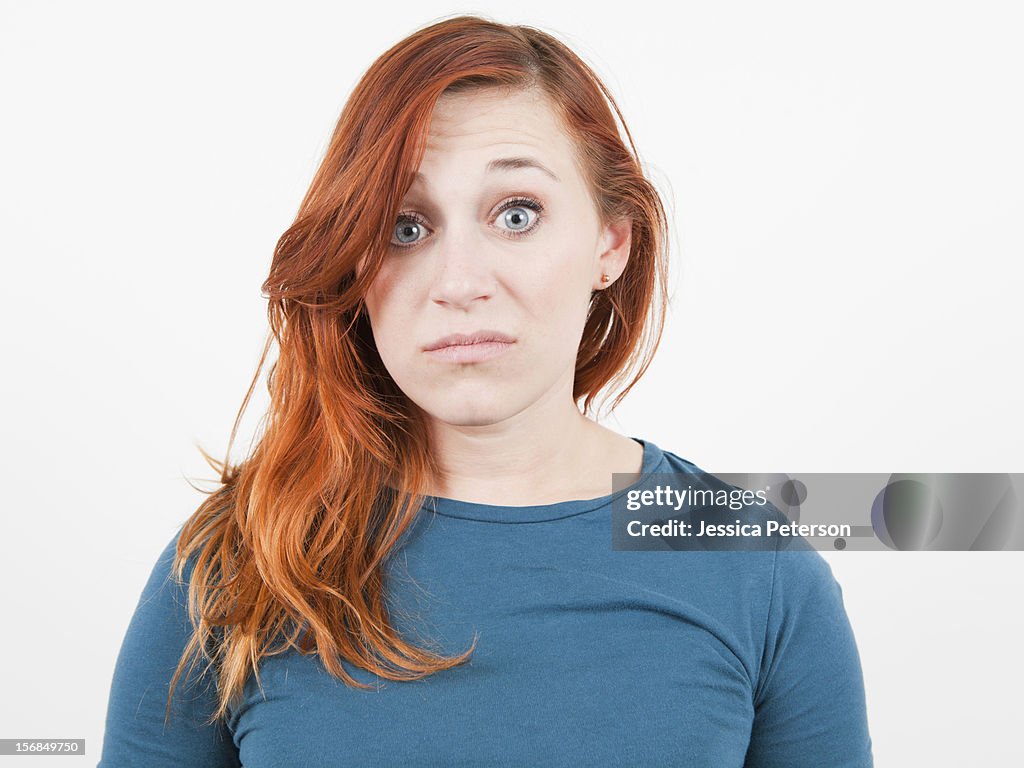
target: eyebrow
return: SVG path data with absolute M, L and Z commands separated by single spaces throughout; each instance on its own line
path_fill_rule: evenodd
M 495 159 L 489 162 L 487 166 L 487 171 L 490 172 L 496 170 L 511 170 L 523 168 L 535 168 L 545 173 L 557 182 L 561 181 L 557 175 L 541 162 L 529 157 L 507 157 Z
M 486 172 L 509 170 L 513 170 L 525 168 L 534 168 L 539 170 L 546 174 L 555 181 L 560 183 L 561 179 L 551 170 L 545 165 L 536 159 L 529 157 L 518 156 L 493 159 L 486 165 Z M 422 173 L 417 171 L 414 178 L 424 181 L 426 180 Z

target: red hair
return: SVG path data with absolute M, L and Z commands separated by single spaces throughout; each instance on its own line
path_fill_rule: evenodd
M 383 563 L 418 512 L 429 479 L 437 472 L 422 416 L 390 377 L 376 350 L 362 300 L 387 250 L 402 200 L 419 165 L 434 104 L 442 94 L 492 87 L 542 89 L 563 121 L 602 223 L 628 217 L 632 222 L 631 252 L 623 275 L 607 288 L 594 292 L 577 357 L 573 397 L 587 415 L 600 391 L 621 387 L 612 411 L 646 370 L 660 341 L 667 301 L 666 217 L 658 193 L 642 172 L 632 138 L 613 98 L 588 65 L 556 38 L 533 27 L 504 25 L 482 17 L 458 15 L 418 30 L 379 57 L 361 78 L 343 109 L 322 162 L 292 224 L 278 241 L 265 284 L 271 333 L 232 430 L 227 455 L 274 339 L 280 351 L 267 376 L 270 400 L 261 435 L 250 456 L 237 465 L 203 456 L 220 474 L 220 482 L 182 527 L 173 572 L 182 582 L 188 560 L 194 561 L 189 583 L 189 611 L 194 630 L 173 677 L 167 704 L 190 657 L 216 670 L 219 704 L 210 721 L 223 717 L 253 672 L 258 683 L 260 658 L 293 649 L 319 656 L 329 673 L 353 686 L 364 687 L 344 671 L 340 658 L 394 681 L 415 679 L 463 663 L 476 645 L 451 658 L 406 642 L 391 625 L 385 604 Z M 615 114 L 625 130 L 628 146 L 620 136 Z

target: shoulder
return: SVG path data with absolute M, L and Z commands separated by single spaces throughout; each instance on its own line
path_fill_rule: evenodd
M 659 448 L 662 457 L 660 465 L 655 468 L 655 471 L 668 472 L 695 473 L 704 472 L 701 468 L 691 460 L 682 457 L 673 452 Z
M 179 527 L 162 548 L 157 556 L 141 596 L 140 605 L 155 601 L 161 602 L 164 608 L 176 607 L 182 608 L 187 606 L 188 585 L 195 565 L 195 554 L 184 563 L 180 576 L 176 567 L 178 546 L 183 527 Z
M 122 650 L 133 664 L 146 665 L 154 660 L 154 649 L 168 654 L 180 653 L 190 633 L 191 627 L 188 616 L 188 585 L 194 565 L 194 557 L 187 561 L 180 576 L 175 568 L 178 543 L 181 533 L 180 527 L 164 545 L 156 558 L 145 585 L 142 590 L 128 629 L 126 647 Z
M 742 548 L 720 543 L 722 559 L 731 579 L 754 579 L 766 593 L 762 596 L 775 605 L 801 599 L 812 593 L 837 597 L 842 594 L 828 562 L 804 536 L 766 535 L 768 520 L 783 524 L 791 522 L 788 516 L 769 501 L 765 504 L 747 504 L 738 509 L 719 507 L 712 514 L 723 517 L 719 522 L 758 523 L 763 537 L 764 544 Z M 655 447 L 659 459 L 652 472 L 659 474 L 673 473 L 686 476 L 685 481 L 689 487 L 721 490 L 738 488 L 726 479 L 729 475 L 718 476 L 706 470 L 696 462 L 672 451 Z M 704 545 L 693 544 L 692 549 L 703 549 Z
M 171 707 L 167 710 L 171 680 L 188 645 L 193 629 L 188 610 L 188 584 L 194 564 L 192 558 L 186 561 L 180 579 L 174 567 L 181 528 L 162 548 L 143 588 L 117 657 L 110 689 L 100 765 L 104 768 L 125 765 L 186 765 L 238 766 L 237 752 L 224 723 L 208 724 L 217 701 L 215 676 L 200 665 L 187 666 L 175 690 Z

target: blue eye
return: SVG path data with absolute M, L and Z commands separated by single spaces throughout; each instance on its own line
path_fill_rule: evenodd
M 504 210 L 504 218 L 506 223 L 510 225 L 511 231 L 516 232 L 524 231 L 524 229 L 529 229 L 529 217 L 525 212 L 529 209 L 521 204 Z
M 503 219 L 508 228 L 498 227 L 505 237 L 515 238 L 523 236 L 535 230 L 544 210 L 543 205 L 537 200 L 527 197 L 516 197 L 504 202 L 499 209 L 499 218 Z M 428 230 L 426 223 L 422 216 L 414 212 L 400 214 L 394 230 L 395 239 L 389 245 L 399 249 L 415 246 L 424 239 L 417 236 Z M 529 222 L 530 217 L 528 211 L 534 211 L 533 224 Z
M 395 228 L 396 237 L 399 239 L 400 247 L 405 247 L 416 242 L 416 237 L 420 229 L 424 227 L 423 219 L 417 214 L 404 214 L 399 218 L 399 222 Z M 404 240 L 402 236 L 407 236 L 411 238 L 410 240 Z

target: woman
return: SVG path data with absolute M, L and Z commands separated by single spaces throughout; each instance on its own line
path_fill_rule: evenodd
M 587 416 L 598 393 L 624 382 L 613 408 L 645 370 L 659 340 L 665 300 L 665 219 L 661 201 L 617 131 L 611 98 L 587 66 L 560 42 L 537 30 L 461 15 L 420 30 L 381 56 L 356 86 L 294 224 L 279 241 L 265 289 L 280 355 L 270 372 L 271 403 L 264 433 L 251 456 L 237 467 L 214 462 L 223 480 L 161 554 L 129 627 L 113 678 L 101 766 L 539 765 L 866 766 L 872 763 L 860 663 L 838 585 L 821 555 L 811 552 L 622 553 L 609 546 L 613 472 L 639 483 L 653 472 L 696 473 L 696 466 L 648 441 L 620 436 Z

